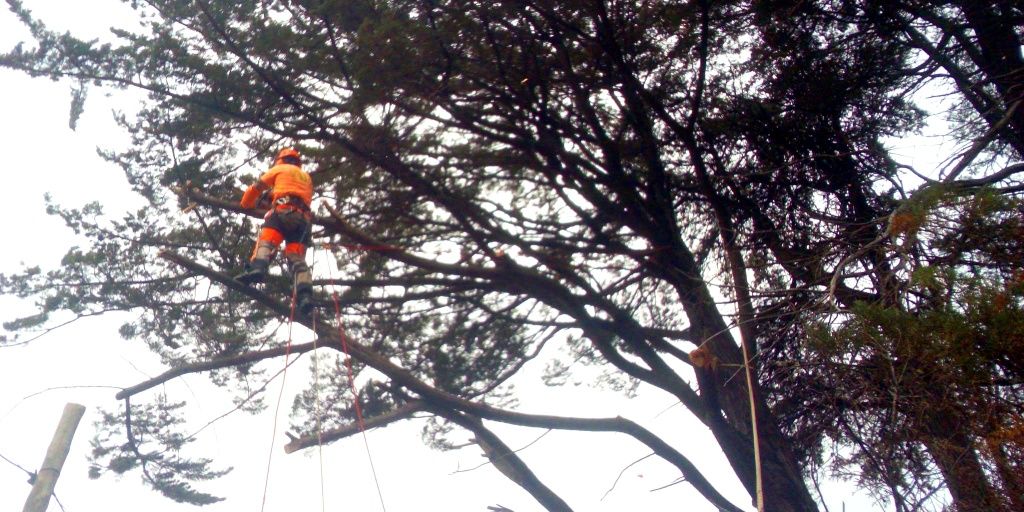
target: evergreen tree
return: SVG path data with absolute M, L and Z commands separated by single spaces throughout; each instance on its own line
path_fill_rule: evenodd
M 216 383 L 241 394 L 258 361 L 313 350 L 313 344 L 286 347 L 274 331 L 289 315 L 284 277 L 256 291 L 229 279 L 248 253 L 259 212 L 241 210 L 234 202 L 250 178 L 238 170 L 265 160 L 282 144 L 296 144 L 313 163 L 320 194 L 314 238 L 336 256 L 339 276 L 319 274 L 315 284 L 325 304 L 340 287 L 349 350 L 362 369 L 376 370 L 358 392 L 370 421 L 379 426 L 426 412 L 436 417 L 431 443 L 441 446 L 455 425 L 470 432 L 498 468 L 550 510 L 570 509 L 484 423 L 623 433 L 645 444 L 721 510 L 737 510 L 704 479 L 699 466 L 641 425 L 621 418 L 595 419 L 533 415 L 502 386 L 550 343 L 568 344 L 579 363 L 610 367 L 626 389 L 642 382 L 679 400 L 712 432 L 750 497 L 772 511 L 817 511 L 808 484 L 832 448 L 851 457 L 832 460 L 905 510 L 919 509 L 937 487 L 947 488 L 958 510 L 1009 509 L 1020 505 L 1020 380 L 1019 187 L 1020 159 L 1020 9 L 1012 4 L 788 1 L 721 2 L 333 0 L 133 3 L 143 22 L 139 31 L 116 31 L 118 44 L 102 45 L 51 32 L 16 1 L 9 0 L 37 41 L 0 56 L 0 65 L 72 82 L 79 113 L 91 85 L 141 89 L 150 92 L 144 110 L 122 123 L 134 138 L 131 150 L 109 154 L 149 206 L 114 223 L 100 222 L 101 205 L 50 209 L 93 244 L 67 253 L 62 268 L 1 276 L 0 290 L 38 299 L 40 314 L 4 325 L 13 332 L 47 326 L 51 312 L 136 311 L 121 335 L 144 342 L 168 364 L 167 374 L 119 393 L 122 400 L 184 373 L 208 372 Z M 165 460 L 143 449 L 131 433 L 143 430 L 170 449 L 184 442 L 174 429 L 176 405 L 163 399 L 110 414 L 94 453 L 97 472 L 140 469 L 154 486 L 179 501 L 209 501 L 188 484 L 213 475 L 206 461 Z M 924 120 L 912 97 L 921 84 L 945 81 L 965 102 L 950 118 L 968 147 L 946 173 L 910 190 L 911 173 L 886 149 L 885 140 L 917 130 Z M 333 392 L 329 441 L 350 434 L 355 417 L 343 371 L 312 384 Z M 317 443 L 311 393 L 296 399 L 297 448 Z M 314 325 L 320 348 L 341 350 L 338 326 L 323 318 Z M 943 425 L 955 414 L 971 417 L 953 429 Z

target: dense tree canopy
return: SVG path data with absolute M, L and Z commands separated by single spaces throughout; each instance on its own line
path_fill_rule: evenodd
M 208 460 L 179 460 L 139 446 L 133 431 L 173 446 L 186 442 L 175 429 L 176 403 L 129 401 L 142 390 L 184 373 L 209 372 L 213 381 L 244 396 L 256 361 L 313 350 L 313 344 L 285 347 L 277 328 L 289 317 L 285 277 L 255 291 L 229 279 L 245 260 L 260 213 L 235 206 L 240 190 L 279 145 L 296 144 L 311 162 L 318 188 L 315 241 L 336 254 L 337 272 L 319 271 L 314 285 L 325 306 L 339 289 L 350 354 L 376 377 L 360 380 L 359 402 L 373 426 L 427 413 L 435 418 L 434 443 L 441 446 L 454 425 L 470 432 L 499 469 L 551 511 L 571 508 L 487 427 L 490 422 L 563 429 L 619 432 L 644 443 L 718 508 L 739 511 L 708 483 L 684 452 L 629 419 L 530 415 L 530 404 L 517 404 L 504 384 L 553 343 L 570 347 L 577 357 L 552 370 L 552 378 L 581 364 L 604 365 L 626 390 L 642 381 L 678 400 L 711 431 L 754 502 L 771 511 L 818 511 L 809 482 L 822 472 L 851 476 L 902 511 L 942 506 L 944 489 L 956 511 L 1019 510 L 1024 506 L 1024 423 L 1020 422 L 1024 351 L 1024 207 L 1019 198 L 1024 152 L 1022 9 L 1011 1 L 584 1 L 366 0 L 134 2 L 142 28 L 116 31 L 118 43 L 102 45 L 51 32 L 14 0 L 7 0 L 37 40 L 0 56 L 1 65 L 72 82 L 79 113 L 92 86 L 147 90 L 145 109 L 123 123 L 134 139 L 130 150 L 109 155 L 149 205 L 115 223 L 98 222 L 100 205 L 50 209 L 93 243 L 70 251 L 58 269 L 0 276 L 0 290 L 37 299 L 41 314 L 4 324 L 17 333 L 47 326 L 53 312 L 135 311 L 120 334 L 145 343 L 169 365 L 167 374 L 119 393 L 126 405 L 96 438 L 96 472 L 141 470 L 151 484 L 174 499 L 202 503 L 215 499 L 189 484 L 212 475 Z M 921 128 L 939 103 L 918 105 L 924 89 L 955 97 L 943 114 L 955 146 L 941 168 L 914 169 L 889 149 L 890 142 Z M 342 371 L 316 384 L 331 392 L 327 442 L 354 433 L 355 408 Z M 310 393 L 297 398 L 295 416 L 303 435 L 291 449 L 317 443 Z M 327 316 L 298 319 L 316 331 L 321 349 L 341 350 L 338 326 Z

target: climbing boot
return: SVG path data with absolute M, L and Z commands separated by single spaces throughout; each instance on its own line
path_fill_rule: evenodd
M 269 261 L 261 259 L 254 259 L 247 263 L 243 272 L 235 277 L 235 279 L 247 285 L 264 282 L 269 268 Z
M 296 309 L 301 315 L 306 316 L 310 315 L 313 311 L 315 307 L 312 296 L 312 286 L 307 283 L 301 283 L 297 285 L 296 294 Z

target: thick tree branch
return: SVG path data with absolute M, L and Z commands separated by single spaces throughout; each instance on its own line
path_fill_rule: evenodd
M 351 424 L 340 428 L 330 430 L 320 433 L 294 438 L 284 446 L 285 453 L 292 453 L 302 449 L 336 441 L 363 431 L 358 424 Z M 365 419 L 363 424 L 366 430 L 386 426 L 401 420 L 411 419 L 415 413 L 425 410 L 425 405 L 419 401 L 410 401 L 391 411 Z
M 529 468 L 521 458 L 496 435 L 484 426 L 482 421 L 470 416 L 443 410 L 434 410 L 434 412 L 473 432 L 477 443 L 487 457 L 497 469 L 509 479 L 527 491 L 550 512 L 572 512 L 567 503 L 542 482 Z
M 317 344 L 311 342 L 302 344 L 291 345 L 290 348 L 284 346 L 261 351 L 244 353 L 236 356 L 215 359 L 207 361 L 179 366 L 171 369 L 157 376 L 130 387 L 125 388 L 114 396 L 118 399 L 125 399 L 179 377 L 186 375 L 249 364 L 271 358 L 280 357 L 289 352 L 293 354 L 300 354 L 313 350 Z

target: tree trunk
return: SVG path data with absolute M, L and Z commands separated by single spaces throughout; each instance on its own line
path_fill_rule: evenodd
M 756 502 L 755 459 L 751 432 L 749 399 L 744 378 L 732 377 L 732 372 L 698 368 L 697 372 L 702 398 L 707 403 L 707 409 L 716 413 L 720 410 L 725 413 L 726 421 L 706 421 L 722 448 L 734 471 Z M 758 439 L 762 469 L 761 473 L 765 510 L 775 512 L 818 512 L 818 507 L 812 498 L 790 447 L 790 442 L 779 428 L 774 417 L 760 398 L 756 398 L 758 421 Z M 733 345 L 729 351 L 722 335 L 715 336 L 712 331 L 707 331 L 704 339 L 718 338 L 717 342 L 709 342 L 708 346 L 718 347 L 725 363 L 742 364 L 742 358 L 729 357 L 730 352 L 738 352 Z M 691 315 L 691 325 L 715 324 L 716 317 L 705 317 L 704 322 L 695 322 L 696 315 Z
M 989 512 L 1008 511 L 1005 504 L 997 495 L 992 488 L 971 441 L 956 425 L 959 416 L 945 411 L 937 411 L 929 417 L 930 424 L 926 426 L 928 435 L 924 441 L 926 448 L 941 472 L 953 500 L 954 509 L 958 512 Z
M 1010 510 L 1024 510 L 1024 474 L 1021 474 L 1019 470 L 1014 468 L 1013 464 L 1009 461 L 1005 448 L 998 443 L 992 443 L 995 445 L 989 448 L 991 455 L 995 462 L 997 471 L 1003 484 L 1003 490 L 1007 498 L 1007 505 Z

